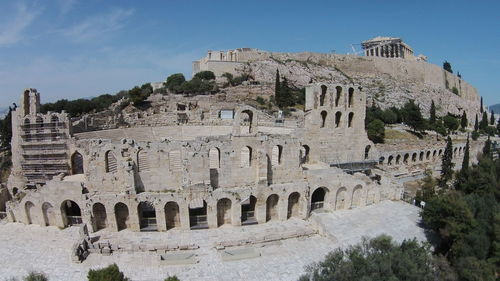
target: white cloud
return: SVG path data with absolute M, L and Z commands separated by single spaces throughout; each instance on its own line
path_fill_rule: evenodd
M 16 10 L 12 21 L 0 25 L 0 46 L 4 45 L 8 45 L 16 43 L 24 38 L 25 34 L 24 33 L 26 29 L 30 26 L 40 12 L 41 11 L 33 7 L 27 7 L 24 2 L 19 2 L 16 6 Z
M 75 5 L 77 4 L 78 0 L 58 0 L 59 6 L 60 11 L 62 15 L 68 14 L 67 13 L 71 10 L 72 10 Z
M 118 30 L 124 27 L 124 21 L 129 17 L 133 15 L 134 11 L 133 9 L 127 9 L 117 8 L 107 13 L 90 17 L 79 23 L 63 30 L 63 34 L 72 41 L 78 43 L 84 42 L 101 38 L 110 33 Z

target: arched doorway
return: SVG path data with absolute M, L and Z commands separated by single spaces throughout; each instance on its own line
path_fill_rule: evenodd
M 78 205 L 78 204 L 71 200 L 65 200 L 61 205 L 61 212 L 63 220 L 64 225 L 65 227 L 69 226 L 78 225 L 82 223 L 81 209 Z
M 362 187 L 361 185 L 357 185 L 354 189 L 352 195 L 352 197 L 351 208 L 355 208 L 361 206 L 362 192 Z
M 257 198 L 252 195 L 247 199 L 242 201 L 241 203 L 242 215 L 241 219 L 242 221 L 242 225 L 258 224 L 255 215 L 255 209 Z
M 32 224 L 34 221 L 32 215 L 33 217 L 33 210 L 35 206 L 34 205 L 32 202 L 29 201 L 25 203 L 25 210 L 28 224 Z
M 341 187 L 337 192 L 336 201 L 336 205 L 335 209 L 338 210 L 342 210 L 346 208 L 347 206 L 347 201 L 346 203 L 347 197 L 346 187 Z
M 273 194 L 269 196 L 266 201 L 266 221 L 277 220 L 278 218 L 278 208 L 279 196 L 275 194 Z
M 322 209 L 324 208 L 324 203 L 327 189 L 323 187 L 319 187 L 312 193 L 311 200 L 311 211 Z
M 140 231 L 146 232 L 149 231 L 156 231 L 158 230 L 157 225 L 156 214 L 154 205 L 151 202 L 145 201 L 139 203 L 138 207 L 138 211 L 140 226 Z
M 231 224 L 231 204 L 232 204 L 231 200 L 227 198 L 222 198 L 224 199 L 220 199 L 217 203 L 217 226 L 221 226 L 225 224 Z
M 95 203 L 92 208 L 93 220 L 94 231 L 98 231 L 107 227 L 107 217 L 106 210 L 105 206 L 101 203 Z
M 207 205 L 205 201 L 200 199 L 194 199 L 189 205 L 190 230 L 191 229 L 201 229 L 208 228 L 207 213 Z
M 299 202 L 300 198 L 300 194 L 298 192 L 294 192 L 290 194 L 288 198 L 288 202 L 287 219 L 291 218 L 292 217 L 299 217 L 300 211 L 300 206 Z
M 167 230 L 180 226 L 180 220 L 179 205 L 175 202 L 167 202 L 164 208 L 165 209 L 166 223 Z
M 241 134 L 249 134 L 253 132 L 253 112 L 250 110 L 245 110 L 241 112 L 240 121 L 240 130 Z
M 128 228 L 129 212 L 127 205 L 123 203 L 120 202 L 116 204 L 114 208 L 117 226 L 118 231 L 120 231 Z
M 310 149 L 308 145 L 302 145 L 299 152 L 299 165 L 305 164 L 309 162 L 309 155 Z
M 42 211 L 44 219 L 44 222 L 46 226 L 56 225 L 55 218 L 54 209 L 52 205 L 50 203 L 46 202 L 42 204 Z
M 79 152 L 75 152 L 72 156 L 71 158 L 71 162 L 72 174 L 83 174 L 84 172 L 83 158 L 81 154 Z

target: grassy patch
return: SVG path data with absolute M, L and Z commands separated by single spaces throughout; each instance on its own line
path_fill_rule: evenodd
M 401 131 L 388 128 L 386 128 L 385 131 L 385 140 L 403 140 L 418 141 L 419 139 L 417 136 L 409 132 L 405 131 Z

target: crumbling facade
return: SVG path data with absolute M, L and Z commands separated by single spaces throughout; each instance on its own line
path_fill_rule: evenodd
M 10 221 L 62 227 L 87 223 L 92 231 L 130 229 L 134 231 L 167 231 L 173 228 L 189 229 L 214 228 L 227 224 L 238 226 L 287 219 L 294 217 L 306 219 L 313 210 L 322 209 L 332 211 L 358 207 L 389 199 L 400 199 L 401 188 L 375 166 L 380 155 L 375 146 L 367 138 L 364 126 L 366 98 L 362 88 L 352 85 L 314 83 L 306 87 L 306 100 L 304 118 L 293 126 L 286 126 L 256 108 L 241 104 L 213 106 L 208 112 L 194 110 L 186 114 L 187 118 L 198 120 L 196 114 L 204 114 L 204 123 L 181 123 L 169 126 L 141 126 L 88 132 L 72 133 L 74 127 L 64 112 L 41 114 L 39 110 L 39 94 L 31 88 L 22 97 L 22 106 L 13 114 L 14 136 L 13 141 L 14 165 L 8 188 L 14 199 L 7 203 L 7 215 Z M 52 161 L 53 154 L 61 149 L 61 170 L 54 171 L 51 164 L 37 166 L 35 178 L 25 156 L 32 152 L 31 146 L 51 143 L 44 149 L 35 150 L 44 161 Z M 48 141 L 41 131 L 41 139 L 24 137 L 28 129 L 24 120 L 30 120 L 29 134 L 41 128 L 52 138 L 52 129 L 60 129 L 59 138 Z M 190 110 L 177 104 L 172 106 L 178 113 Z M 31 126 L 39 116 L 44 120 L 43 125 Z M 59 139 L 64 146 L 53 148 Z M 52 122 L 53 115 L 58 118 L 57 123 Z

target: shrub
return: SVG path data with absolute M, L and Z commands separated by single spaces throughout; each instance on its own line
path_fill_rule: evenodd
M 265 103 L 264 97 L 263 99 L 261 96 L 258 96 L 256 99 L 257 103 L 261 104 L 259 105 L 264 105 Z
M 173 92 L 178 92 L 180 89 L 180 87 L 186 80 L 183 74 L 181 73 L 175 73 L 177 74 L 173 74 L 168 77 L 165 83 L 165 87 L 169 90 Z
M 211 71 L 200 71 L 194 75 L 193 79 L 210 80 L 215 80 L 215 76 L 213 72 Z
M 480 135 L 478 131 L 473 131 L 471 135 L 471 136 L 473 140 L 477 140 L 478 139 Z
M 384 142 L 385 134 L 385 130 L 384 123 L 380 120 L 377 119 L 370 122 L 367 127 L 367 134 L 369 139 L 375 143 L 382 143 Z
M 23 281 L 48 281 L 49 279 L 42 273 L 35 272 L 31 272 L 30 274 L 23 278 Z
M 88 281 L 128 281 L 129 279 L 125 277 L 123 273 L 119 271 L 119 267 L 115 264 L 113 264 L 101 269 L 93 270 L 91 269 L 88 273 Z
M 452 89 L 452 91 L 455 95 L 459 95 L 459 90 L 454 86 Z
M 180 281 L 180 279 L 174 275 L 175 276 L 171 276 L 167 277 L 164 281 Z

